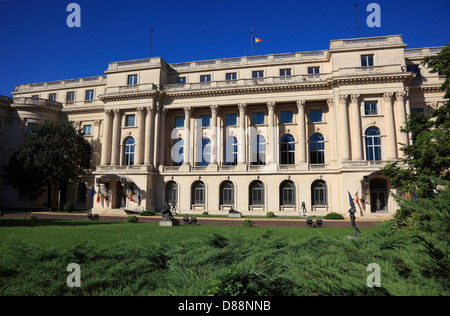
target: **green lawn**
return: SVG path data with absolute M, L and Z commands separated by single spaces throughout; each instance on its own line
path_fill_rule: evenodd
M 0 227 L 0 295 L 346 295 L 440 295 L 449 291 L 439 281 L 425 276 L 421 263 L 424 258 L 423 252 L 407 232 L 399 232 L 387 227 L 361 229 L 363 238 L 350 240 L 345 237 L 353 233 L 352 228 L 284 228 L 190 225 L 183 225 L 176 227 L 163 227 L 150 223 L 138 223 L 77 221 L 23 220 L 5 219 Z M 81 288 L 69 288 L 66 284 L 67 273 L 66 268 L 69 263 L 78 263 L 81 269 Z M 371 288 L 367 286 L 367 267 L 372 262 L 381 266 L 381 288 Z

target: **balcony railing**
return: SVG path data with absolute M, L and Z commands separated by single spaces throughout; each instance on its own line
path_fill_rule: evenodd
M 13 101 L 15 105 L 27 105 L 40 106 L 44 106 L 58 108 L 62 108 L 62 104 L 59 102 L 46 99 L 30 97 L 15 97 L 14 96 Z

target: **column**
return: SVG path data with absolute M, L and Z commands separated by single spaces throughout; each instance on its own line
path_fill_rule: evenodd
M 112 132 L 111 157 L 111 165 L 118 165 L 118 155 L 119 141 L 120 121 L 120 110 L 116 109 L 113 110 L 114 115 Z
M 211 153 L 210 157 L 211 159 L 210 163 L 213 164 L 217 164 L 217 140 L 219 135 L 217 127 L 217 117 L 219 106 L 217 105 L 212 105 L 210 106 L 211 110 L 211 128 L 212 132 L 211 147 Z
M 142 163 L 142 150 L 144 147 L 144 139 L 143 135 L 144 129 L 144 121 L 145 109 L 142 107 L 138 107 L 137 110 L 138 119 L 137 120 L 137 138 L 135 142 L 135 146 L 136 150 L 135 155 L 135 164 L 137 165 L 141 165 Z
M 330 156 L 329 160 L 335 167 L 335 164 L 337 160 L 337 149 L 336 128 L 336 116 L 335 103 L 334 98 L 328 98 L 327 100 L 328 110 L 327 123 L 329 127 L 329 141 L 330 139 L 329 145 L 330 151 L 329 158 Z
M 160 127 L 159 134 L 160 146 L 158 146 L 158 150 L 159 156 L 158 161 L 159 161 L 158 165 L 160 166 L 164 166 L 165 162 L 165 148 L 167 147 L 165 143 L 165 118 L 167 113 L 167 109 L 162 106 L 164 105 L 160 104 Z M 164 170 L 160 169 L 161 173 Z
M 184 129 L 184 138 L 183 159 L 183 165 L 189 166 L 190 164 L 190 156 L 191 146 L 190 142 L 191 138 L 190 123 L 192 107 L 184 107 L 185 116 Z
M 400 92 L 396 92 L 396 101 L 395 108 L 394 110 L 395 114 L 397 137 L 397 141 L 402 144 L 408 145 L 408 134 L 400 131 L 401 127 L 404 127 L 406 122 L 406 116 L 405 103 L 404 101 L 407 94 L 405 90 Z M 400 158 L 401 157 L 403 156 L 403 152 L 400 149 L 401 144 L 399 146 L 398 154 Z
M 245 103 L 240 103 L 239 105 L 238 103 L 239 113 L 239 129 L 238 150 L 238 164 L 241 165 L 245 165 L 246 163 L 246 142 L 245 121 L 245 117 L 246 107 L 247 107 Z
M 153 158 L 154 136 L 154 109 L 153 104 L 150 106 L 146 107 L 146 111 L 145 136 L 145 141 L 144 164 L 152 167 L 153 163 Z
M 338 126 L 338 136 L 341 141 L 341 161 L 350 160 L 350 149 L 349 151 L 350 146 L 349 127 L 349 123 L 347 111 L 347 103 L 348 95 L 339 95 L 339 103 L 340 105 L 338 111 L 339 115 Z
M 276 163 L 277 159 L 276 158 L 276 147 L 277 141 L 275 133 L 275 127 L 274 120 L 276 103 L 272 101 L 273 102 L 267 102 L 268 112 L 268 116 L 269 134 L 268 132 L 269 137 L 270 151 L 270 155 L 267 160 L 267 164 L 271 164 Z
M 104 124 L 103 129 L 103 138 L 101 156 L 101 165 L 104 166 L 108 164 L 109 163 L 109 159 L 108 158 L 110 150 L 111 134 L 111 121 L 112 115 L 111 117 L 112 111 L 110 110 L 105 110 Z
M 396 138 L 395 126 L 393 108 L 392 102 L 394 93 L 390 92 L 388 93 L 384 93 L 383 97 L 384 105 L 383 103 L 384 111 L 385 126 L 387 138 L 387 160 L 393 161 L 397 159 Z
M 359 102 L 360 94 L 351 95 L 350 111 L 350 122 L 351 140 L 352 156 L 352 160 L 363 160 L 362 151 L 362 134 L 361 129 L 360 110 L 360 106 Z
M 299 137 L 298 142 L 298 154 L 299 152 L 298 163 L 300 165 L 306 163 L 306 144 L 305 123 L 305 100 L 299 100 L 297 101 L 298 113 L 298 133 Z

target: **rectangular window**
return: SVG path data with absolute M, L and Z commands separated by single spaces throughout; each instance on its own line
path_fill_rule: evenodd
M 263 112 L 259 112 L 257 113 L 253 113 L 253 124 L 255 125 L 259 125 L 264 124 L 264 114 Z
M 133 74 L 135 75 L 128 75 L 128 79 L 127 84 L 130 85 L 137 85 L 137 74 Z
M 280 69 L 280 76 L 291 76 L 291 69 Z
M 186 82 L 186 77 L 179 77 L 176 79 L 176 83 L 179 84 L 185 84 Z
M 204 127 L 209 127 L 210 125 L 210 116 L 208 115 L 204 116 L 200 116 L 201 120 L 201 126 Z
M 30 122 L 27 125 L 27 132 L 28 134 L 32 133 L 35 127 L 38 126 L 38 123 L 34 123 Z
M 75 92 L 73 91 L 69 91 L 71 92 L 67 92 L 66 97 L 66 102 L 74 102 L 74 94 Z
M 184 128 L 185 117 L 176 117 L 175 120 L 175 128 Z
M 281 123 L 284 124 L 289 123 L 293 123 L 293 112 L 291 111 L 282 111 L 281 114 Z
M 320 72 L 320 67 L 308 67 L 308 74 L 319 74 Z
M 361 55 L 361 66 L 363 67 L 367 67 L 374 66 L 374 58 L 373 60 L 374 55 Z
M 88 101 L 92 101 L 94 98 L 94 90 L 86 90 L 85 100 Z
M 252 78 L 263 78 L 264 76 L 264 71 L 252 71 Z
M 420 77 L 421 75 L 421 74 L 420 70 L 419 65 L 408 65 L 406 66 L 407 68 L 407 72 L 411 72 L 417 76 L 415 77 Z
M 130 127 L 136 126 L 135 125 L 135 116 L 134 114 L 132 115 L 126 115 L 125 120 L 125 126 Z
M 226 126 L 236 126 L 237 124 L 237 114 L 226 114 Z
M 375 101 L 367 101 L 369 102 L 364 102 L 365 111 L 365 115 L 376 115 L 378 114 L 377 107 L 377 102 Z
M 237 80 L 237 73 L 226 73 L 226 80 Z
M 84 125 L 83 130 L 84 135 L 87 136 L 91 136 L 92 134 L 92 125 Z
M 310 122 L 322 122 L 322 110 L 310 110 Z
M 210 82 L 211 80 L 211 75 L 201 75 L 200 78 L 200 82 Z
M 412 113 L 420 114 L 424 113 L 424 109 L 422 108 L 411 108 L 410 111 Z
M 52 101 L 56 101 L 56 93 L 53 93 L 49 94 L 49 95 L 48 99 Z

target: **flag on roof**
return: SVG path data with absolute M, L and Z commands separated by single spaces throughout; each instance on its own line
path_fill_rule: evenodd
M 262 42 L 262 39 L 260 38 L 256 38 L 255 36 L 254 41 L 255 43 Z

